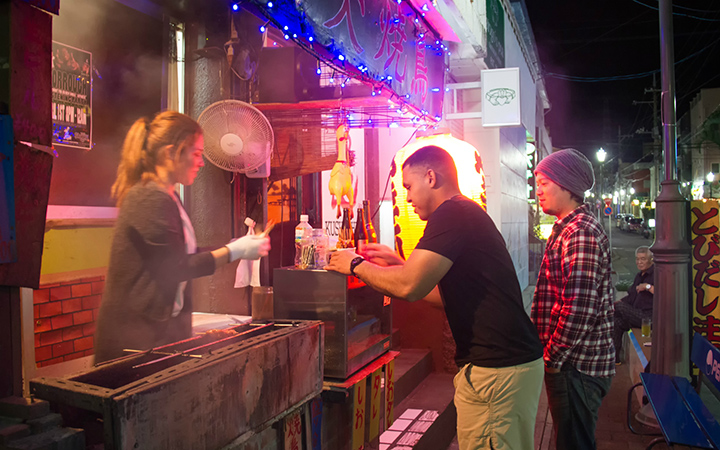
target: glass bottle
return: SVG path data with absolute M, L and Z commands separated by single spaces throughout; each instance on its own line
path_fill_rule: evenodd
M 337 248 L 339 249 L 352 247 L 354 243 L 353 232 L 350 221 L 349 212 L 349 208 L 343 208 L 343 217 L 337 243 Z
M 365 215 L 365 226 L 367 243 L 377 243 L 377 235 L 374 227 L 372 222 L 371 213 L 369 208 L 369 204 L 368 200 L 363 200 L 363 208 Z
M 365 225 L 363 208 L 357 208 L 356 225 L 354 235 L 354 244 L 357 252 L 360 252 L 363 246 L 366 244 L 367 240 Z

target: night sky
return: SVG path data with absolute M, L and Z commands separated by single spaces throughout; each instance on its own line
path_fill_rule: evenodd
M 609 153 L 608 158 L 619 156 L 625 161 L 632 162 L 642 157 L 642 142 L 652 142 L 653 112 L 652 100 L 653 72 L 657 89 L 661 88 L 659 21 L 657 0 L 606 0 L 599 2 L 567 1 L 526 1 L 552 108 L 546 117 L 554 147 L 575 147 L 592 158 L 601 146 Z M 720 4 L 718 0 L 694 1 L 673 2 L 675 42 L 677 118 L 688 111 L 690 102 L 702 88 L 720 87 Z M 623 136 L 619 145 L 618 132 Z M 659 94 L 657 94 L 659 118 Z

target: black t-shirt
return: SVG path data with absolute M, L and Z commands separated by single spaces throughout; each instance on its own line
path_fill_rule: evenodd
M 458 195 L 440 205 L 429 217 L 424 234 L 416 248 L 432 251 L 451 260 L 453 264 L 439 284 L 446 314 L 457 346 L 456 363 L 461 366 L 469 362 L 480 367 L 507 367 L 534 361 L 542 356 L 542 347 L 536 330 L 523 306 L 522 295 L 513 264 L 503 238 L 488 215 L 478 204 L 463 196 Z

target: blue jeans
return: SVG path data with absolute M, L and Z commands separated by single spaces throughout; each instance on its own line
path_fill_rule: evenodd
M 557 440 L 557 450 L 596 450 L 595 431 L 599 408 L 604 397 L 610 389 L 612 377 L 594 377 L 578 372 L 570 363 L 565 363 L 558 374 L 545 373 L 545 382 L 549 405 L 553 420 L 553 425 Z

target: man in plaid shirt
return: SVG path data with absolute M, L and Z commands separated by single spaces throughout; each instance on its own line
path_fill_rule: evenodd
M 588 205 L 583 204 L 585 190 L 591 189 L 594 183 L 592 166 L 585 156 L 573 149 L 566 149 L 552 154 L 542 160 L 535 171 L 537 184 L 537 198 L 544 212 L 557 217 L 551 236 L 548 240 L 534 296 L 531 317 L 536 326 L 544 348 L 545 384 L 559 450 L 596 449 L 595 429 L 600 403 L 609 390 L 615 370 L 615 352 L 612 339 L 614 314 L 611 278 L 611 256 L 607 236 Z

